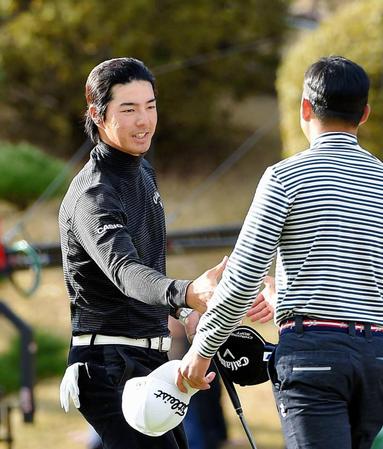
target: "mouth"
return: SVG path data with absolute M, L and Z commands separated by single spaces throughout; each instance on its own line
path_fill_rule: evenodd
M 138 140 L 140 141 L 144 140 L 149 136 L 149 132 L 147 130 L 146 132 L 142 132 L 134 134 L 133 137 L 133 138 Z

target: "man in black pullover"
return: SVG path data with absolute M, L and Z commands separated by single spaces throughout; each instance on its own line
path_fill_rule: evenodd
M 169 314 L 177 318 L 185 307 L 203 313 L 224 267 L 225 260 L 193 281 L 169 279 L 165 274 L 166 238 L 165 221 L 162 201 L 158 191 L 153 169 L 143 157 L 148 150 L 156 127 L 157 116 L 154 77 L 143 63 L 132 58 L 119 58 L 102 62 L 91 71 L 86 84 L 87 113 L 85 126 L 87 133 L 95 144 L 88 162 L 72 182 L 62 203 L 59 216 L 64 276 L 70 300 L 72 328 L 73 333 L 67 372 L 61 386 L 61 399 L 63 407 L 68 410 L 70 395 L 80 411 L 101 437 L 105 449 L 185 449 L 188 445 L 181 425 L 160 437 L 153 438 L 142 434 L 131 428 L 124 419 L 121 407 L 122 391 L 127 378 L 145 375 L 168 360 L 166 352 L 170 349 L 168 322 Z M 188 315 L 189 326 L 196 321 L 196 316 Z

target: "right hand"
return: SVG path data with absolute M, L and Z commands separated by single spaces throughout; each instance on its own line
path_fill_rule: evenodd
M 185 381 L 190 387 L 204 390 L 210 388 L 210 384 L 214 379 L 217 374 L 213 371 L 206 373 L 212 360 L 209 358 L 204 358 L 194 351 L 192 346 L 187 353 L 183 356 L 176 381 L 178 387 L 181 392 L 187 393 L 188 390 L 184 383 Z
M 186 293 L 186 301 L 187 307 L 194 309 L 200 313 L 204 313 L 207 308 L 207 303 L 212 296 L 217 285 L 225 268 L 228 258 L 226 255 L 219 264 L 205 272 L 191 283 L 188 287 Z

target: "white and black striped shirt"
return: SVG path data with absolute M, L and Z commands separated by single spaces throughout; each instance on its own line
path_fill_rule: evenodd
M 383 163 L 358 145 L 356 137 L 346 133 L 326 133 L 317 137 L 312 143 L 311 148 L 268 168 L 260 181 L 252 204 L 222 279 L 201 321 L 193 346 L 201 356 L 211 357 L 240 321 L 252 303 L 276 253 L 277 255 L 276 273 L 278 296 L 275 318 L 277 324 L 294 315 L 303 315 L 312 317 L 383 324 Z

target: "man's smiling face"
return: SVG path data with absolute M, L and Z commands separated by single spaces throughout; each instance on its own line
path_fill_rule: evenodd
M 138 156 L 144 155 L 148 150 L 156 128 L 157 120 L 156 100 L 152 85 L 149 81 L 135 80 L 125 84 L 117 84 L 112 87 L 112 99 L 108 105 L 105 116 L 98 124 L 101 140 L 111 146 L 131 155 Z

